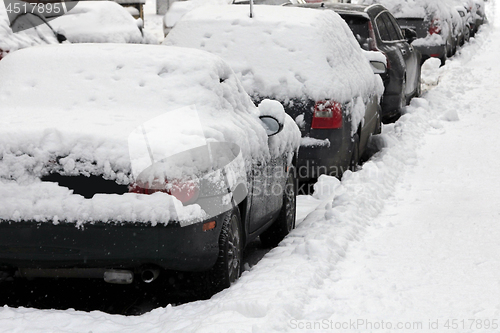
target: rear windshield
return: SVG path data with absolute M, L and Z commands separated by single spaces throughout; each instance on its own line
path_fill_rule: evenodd
M 341 16 L 347 23 L 357 40 L 362 49 L 369 51 L 370 47 L 369 20 L 369 19 L 363 17 L 351 15 L 342 14 Z

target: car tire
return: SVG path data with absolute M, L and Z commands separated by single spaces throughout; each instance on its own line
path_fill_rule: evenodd
M 405 106 L 407 105 L 406 100 L 406 72 L 403 76 L 403 80 L 401 84 L 401 85 L 400 104 L 398 110 L 398 116 L 402 115 L 402 111 Z
M 416 90 L 415 97 L 420 97 L 422 94 L 422 89 L 421 72 L 421 68 L 419 71 L 419 75 L 418 77 Z
M 296 208 L 296 200 L 297 184 L 295 168 L 292 165 L 288 170 L 287 180 L 285 184 L 285 188 L 283 192 L 283 203 L 278 217 L 272 225 L 260 235 L 261 244 L 265 247 L 275 247 L 295 228 Z
M 353 171 L 354 173 L 357 169 L 360 161 L 359 142 L 360 141 L 358 132 L 356 133 L 353 138 L 353 144 L 352 148 L 351 157 L 349 165 L 349 170 Z
M 210 296 L 228 287 L 239 278 L 241 274 L 243 251 L 243 230 L 242 230 L 240 214 L 238 208 L 234 208 L 233 210 L 226 213 L 219 238 L 219 252 L 217 260 L 212 269 L 208 272 L 209 284 L 209 290 Z

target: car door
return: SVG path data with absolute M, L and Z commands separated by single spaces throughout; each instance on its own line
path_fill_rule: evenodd
M 264 163 L 255 163 L 253 167 L 252 176 L 252 200 L 249 215 L 248 229 L 249 233 L 253 233 L 259 229 L 272 219 L 278 215 L 282 205 L 283 199 L 284 179 L 286 179 L 285 164 L 282 156 L 272 159 Z
M 417 71 L 418 61 L 416 52 L 412 45 L 407 42 L 404 37 L 398 23 L 392 15 L 388 12 L 384 12 L 383 16 L 392 39 L 399 48 L 405 61 L 407 78 L 406 85 L 406 94 L 408 95 L 415 91 L 417 87 L 418 77 L 418 69 Z

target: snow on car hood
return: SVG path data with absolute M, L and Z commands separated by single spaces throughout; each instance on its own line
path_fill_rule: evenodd
M 253 96 L 270 97 L 282 100 L 307 97 L 314 100 L 334 99 L 339 102 L 348 102 L 355 96 L 365 96 L 377 91 L 381 95 L 383 91 L 383 84 L 373 73 L 359 46 L 346 23 L 335 12 L 303 8 L 259 5 L 254 7 L 254 18 L 249 17 L 248 6 L 207 6 L 195 9 L 184 16 L 166 37 L 164 44 L 182 46 L 202 49 L 218 55 L 228 61 L 241 80 L 246 91 Z
M 169 194 L 160 193 L 150 196 L 133 194 L 117 195 L 97 195 L 90 199 L 85 199 L 63 188 L 54 191 L 53 184 L 42 183 L 39 178 L 54 171 L 64 175 L 95 175 L 127 185 L 133 181 L 129 143 L 131 134 L 146 123 L 167 118 L 171 123 L 165 123 L 166 132 L 181 129 L 178 136 L 161 146 L 158 159 L 195 147 L 201 142 L 229 142 L 239 146 L 247 169 L 256 161 L 267 161 L 273 156 L 297 150 L 300 134 L 293 121 L 287 115 L 284 130 L 268 146 L 268 137 L 258 118 L 260 114 L 226 63 L 216 56 L 201 51 L 161 46 L 96 44 L 39 47 L 36 51 L 25 49 L 8 56 L 0 62 L 0 178 L 0 194 L 5 199 L 0 206 L 0 219 L 26 220 L 24 219 L 49 220 L 55 217 L 68 221 L 104 220 L 135 221 L 168 221 L 172 216 L 168 207 L 181 206 L 176 215 L 188 218 L 201 218 L 203 211 L 194 205 L 184 207 Z M 187 108 L 195 111 L 203 131 L 189 131 L 191 119 L 184 119 L 182 111 Z M 184 161 L 191 173 L 204 170 L 193 161 Z M 159 200 L 171 201 L 150 209 Z

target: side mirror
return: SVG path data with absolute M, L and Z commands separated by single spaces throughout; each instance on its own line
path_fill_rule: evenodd
M 408 28 L 402 28 L 402 30 L 404 37 L 410 45 L 414 40 L 418 39 L 417 38 L 417 34 L 415 30 Z
M 385 63 L 378 61 L 372 60 L 371 59 L 370 64 L 375 75 L 376 74 L 382 74 L 386 73 L 387 69 Z
M 272 136 L 278 134 L 283 128 L 286 114 L 284 108 L 282 104 L 275 100 L 265 99 L 260 102 L 258 107 L 260 114 L 260 119 L 262 124 L 266 131 L 268 136 Z
M 267 115 L 265 116 L 261 116 L 259 117 L 265 129 L 268 136 L 272 136 L 278 134 L 283 128 L 283 124 L 278 121 L 277 119 L 272 116 Z
M 56 33 L 56 38 L 59 43 L 63 43 L 63 42 L 67 41 L 67 39 L 64 34 L 58 33 Z

